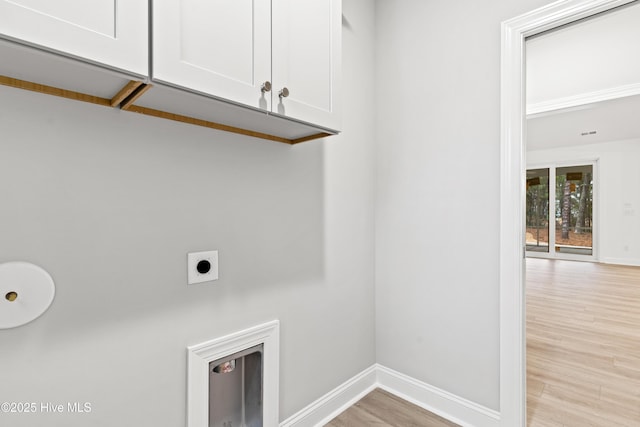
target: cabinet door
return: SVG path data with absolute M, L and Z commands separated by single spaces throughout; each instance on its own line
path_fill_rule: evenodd
M 4 37 L 83 59 L 144 76 L 148 75 L 148 0 L 56 0 L 0 0 L 0 34 Z
M 272 48 L 273 88 L 273 111 L 285 116 L 337 130 L 340 126 L 341 37 L 342 20 L 341 0 L 273 0 L 272 20 L 273 34 Z M 286 87 L 289 93 L 288 97 L 280 97 L 279 92 Z
M 262 93 L 261 88 L 263 83 L 271 80 L 270 59 L 271 53 L 270 0 L 163 0 L 153 2 L 153 26 L 152 76 L 153 80 L 258 108 L 269 110 L 271 106 L 271 92 Z

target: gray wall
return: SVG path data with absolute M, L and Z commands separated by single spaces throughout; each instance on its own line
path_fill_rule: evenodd
M 92 402 L 91 414 L 1 414 L 3 426 L 176 426 L 185 425 L 186 347 L 278 317 L 281 323 L 280 419 L 286 418 L 374 362 L 374 149 L 373 51 L 374 3 L 362 0 L 344 0 L 344 131 L 342 135 L 292 147 L 7 88 L 0 86 L 0 262 L 19 260 L 34 262 L 50 272 L 58 288 L 54 304 L 42 317 L 24 327 L 0 331 L 0 402 Z M 186 286 L 186 253 L 210 249 L 220 250 L 220 280 L 212 284 Z
M 376 25 L 377 155 L 376 228 L 376 328 L 378 362 L 420 380 L 493 409 L 499 409 L 499 266 L 500 22 L 551 2 L 547 0 L 443 1 L 396 0 L 377 2 Z

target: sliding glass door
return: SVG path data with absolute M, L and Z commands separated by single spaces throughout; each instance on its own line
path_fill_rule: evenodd
M 556 169 L 556 193 L 555 250 L 559 253 L 585 255 L 593 256 L 593 165 L 581 165 L 580 166 L 560 167 Z
M 531 251 L 549 253 L 549 217 L 550 213 L 549 208 L 549 168 L 537 169 L 527 170 L 526 191 L 526 250 Z
M 526 246 L 527 256 L 550 257 L 570 259 L 594 259 L 594 169 L 595 163 L 566 166 L 555 165 L 527 170 L 526 189 Z

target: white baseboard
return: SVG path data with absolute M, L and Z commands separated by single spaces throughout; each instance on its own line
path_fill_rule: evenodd
M 377 364 L 378 383 L 379 387 L 399 397 L 464 427 L 500 427 L 500 414 L 496 411 L 470 401 L 383 366 Z
M 628 258 L 612 258 L 608 257 L 606 258 L 601 258 L 600 262 L 607 264 L 611 264 L 627 266 L 640 266 L 640 261 L 636 259 Z
M 310 427 L 323 426 L 377 387 L 376 365 L 373 365 L 323 396 L 284 421 L 280 423 L 280 427 Z
M 281 423 L 279 427 L 319 427 L 324 425 L 370 392 L 376 388 L 381 388 L 399 397 L 464 427 L 500 427 L 500 413 L 440 389 L 378 364 L 377 363 L 344 383 L 301 410 Z

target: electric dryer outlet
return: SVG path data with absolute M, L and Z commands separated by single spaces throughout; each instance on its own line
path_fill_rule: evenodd
M 214 251 L 208 251 L 188 253 L 187 265 L 188 271 L 188 284 L 190 285 L 204 282 L 213 281 L 218 279 L 218 250 Z

